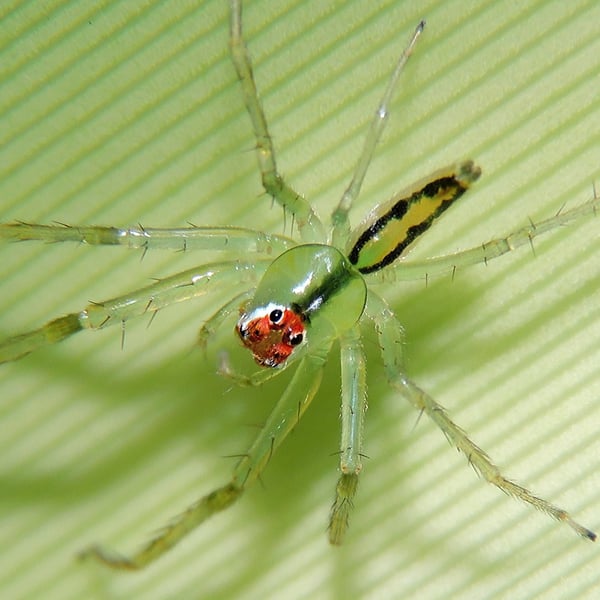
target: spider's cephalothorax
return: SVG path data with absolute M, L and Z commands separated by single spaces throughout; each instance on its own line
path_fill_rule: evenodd
M 291 307 L 271 303 L 247 313 L 242 306 L 241 315 L 236 330 L 245 347 L 251 350 L 257 364 L 267 367 L 277 367 L 287 360 L 294 349 L 306 341 L 306 330 L 304 316 L 293 306 Z
M 480 475 L 503 491 L 567 524 L 578 534 L 593 541 L 597 535 L 573 520 L 565 511 L 505 478 L 489 458 L 448 415 L 441 405 L 408 377 L 402 364 L 403 331 L 398 319 L 374 287 L 377 282 L 419 278 L 473 264 L 484 263 L 531 242 L 536 237 L 599 211 L 599 197 L 543 221 L 532 223 L 502 238 L 454 254 L 416 261 L 406 258 L 407 249 L 480 177 L 480 168 L 465 160 L 438 172 L 376 208 L 356 230 L 350 230 L 349 215 L 386 122 L 393 93 L 399 77 L 426 23 L 420 22 L 395 67 L 370 126 L 352 178 L 332 216 L 329 234 L 309 203 L 283 180 L 278 172 L 273 144 L 255 84 L 250 57 L 243 38 L 241 0 L 231 0 L 230 46 L 244 101 L 253 127 L 262 182 L 267 193 L 293 217 L 302 241 L 240 227 L 191 227 L 175 229 L 125 228 L 31 224 L 22 221 L 0 225 L 0 238 L 12 240 L 76 241 L 90 245 L 117 244 L 140 248 L 200 249 L 235 253 L 234 257 L 192 268 L 105 302 L 93 302 L 79 311 L 50 321 L 41 327 L 0 342 L 0 363 L 16 359 L 87 329 L 99 329 L 152 313 L 181 301 L 199 297 L 224 287 L 236 294 L 206 321 L 198 337 L 203 344 L 222 324 L 231 322 L 239 310 L 236 332 L 262 368 L 250 378 L 222 368 L 225 374 L 246 383 L 262 383 L 292 363 L 298 366 L 249 448 L 240 457 L 227 483 L 204 496 L 164 527 L 155 538 L 130 557 L 122 557 L 95 546 L 81 553 L 114 568 L 138 570 L 159 557 L 199 524 L 234 503 L 252 483 L 258 480 L 272 456 L 299 421 L 319 389 L 324 366 L 335 341 L 339 342 L 341 365 L 339 476 L 329 522 L 329 541 L 338 545 L 344 540 L 362 466 L 364 417 L 366 412 L 366 362 L 359 325 L 366 321 L 374 326 L 387 379 L 396 392 L 433 421 Z
M 338 337 L 356 323 L 361 316 L 366 302 L 366 285 L 361 275 L 341 252 L 332 246 L 317 244 L 306 244 L 292 248 L 275 259 L 262 278 L 251 301 L 243 306 L 237 326 L 237 331 L 244 345 L 251 350 L 257 363 L 267 367 L 277 367 L 287 360 L 294 351 L 308 344 L 321 344 L 325 338 L 333 339 Z

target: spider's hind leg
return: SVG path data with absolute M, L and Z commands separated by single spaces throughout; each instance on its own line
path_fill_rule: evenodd
M 369 283 L 393 282 L 404 280 L 422 279 L 434 275 L 455 271 L 464 267 L 481 263 L 486 264 L 490 261 L 525 246 L 530 246 L 533 250 L 535 240 L 540 236 L 548 234 L 565 226 L 582 222 L 587 218 L 595 217 L 600 210 L 600 198 L 594 189 L 594 195 L 588 201 L 566 210 L 560 210 L 554 216 L 538 221 L 529 223 L 503 237 L 491 240 L 478 246 L 451 254 L 418 260 L 399 260 L 384 269 L 369 275 Z
M 264 189 L 279 204 L 286 210 L 290 211 L 298 225 L 301 237 L 306 242 L 321 242 L 325 238 L 323 226 L 309 203 L 284 181 L 277 168 L 275 151 L 269 131 L 266 118 L 260 101 L 254 77 L 250 56 L 244 40 L 242 28 L 242 0 L 231 0 L 230 39 L 231 56 L 241 85 L 245 105 L 251 121 L 256 141 L 256 151 Z
M 358 197 L 366 174 L 373 157 L 376 148 L 384 131 L 389 115 L 389 106 L 397 86 L 400 75 L 412 53 L 419 37 L 425 28 L 425 21 L 421 21 L 417 26 L 409 42 L 398 59 L 379 104 L 373 116 L 366 135 L 365 140 L 351 179 L 332 215 L 333 234 L 332 238 L 333 244 L 341 248 L 345 247 L 350 234 L 350 228 L 348 215 L 352 205 Z

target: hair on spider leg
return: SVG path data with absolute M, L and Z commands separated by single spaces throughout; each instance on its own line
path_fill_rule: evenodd
M 160 309 L 152 310 L 151 315 L 147 322 L 146 327 L 148 330 L 154 321 L 158 313 L 161 309 L 159 308 Z M 149 310 L 152 299 L 150 299 L 149 304 L 145 310 Z

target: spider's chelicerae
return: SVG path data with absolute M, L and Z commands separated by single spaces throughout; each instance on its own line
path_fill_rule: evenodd
M 94 545 L 80 554 L 119 569 L 139 569 L 155 560 L 206 519 L 232 505 L 259 477 L 273 454 L 302 416 L 318 390 L 323 368 L 334 342 L 340 345 L 342 382 L 340 472 L 329 522 L 329 540 L 334 545 L 343 543 L 362 465 L 362 442 L 366 403 L 366 374 L 360 328 L 363 324 L 374 326 L 389 384 L 418 410 L 431 418 L 455 447 L 463 452 L 476 471 L 501 490 L 568 524 L 577 534 L 594 541 L 597 535 L 573 520 L 568 513 L 504 477 L 486 454 L 452 421 L 443 408 L 404 373 L 402 353 L 402 327 L 382 297 L 372 289 L 377 283 L 419 278 L 490 260 L 529 243 L 536 237 L 596 212 L 600 203 L 598 198 L 470 250 L 419 261 L 405 259 L 408 248 L 480 177 L 481 169 L 471 161 L 463 161 L 441 170 L 377 207 L 354 231 L 349 225 L 349 214 L 386 123 L 390 102 L 400 75 L 425 25 L 421 21 L 398 61 L 372 121 L 351 180 L 331 218 L 331 228 L 327 232 L 309 203 L 286 183 L 277 171 L 274 149 L 254 81 L 251 63 L 242 35 L 241 0 L 231 0 L 230 40 L 232 57 L 256 139 L 256 149 L 264 190 L 292 217 L 301 241 L 238 227 L 192 227 L 173 229 L 49 226 L 19 222 L 0 225 L 0 238 L 7 240 L 75 241 L 90 244 L 115 244 L 141 248 L 200 249 L 233 252 L 246 258 L 206 264 L 177 274 L 120 297 L 86 306 L 79 312 L 56 318 L 39 329 L 0 342 L 0 362 L 15 360 L 39 348 L 62 340 L 81 330 L 108 327 L 223 287 L 230 287 L 235 295 L 206 322 L 200 333 L 200 343 L 205 343 L 215 330 L 237 318 L 235 332 L 262 368 L 249 378 L 238 374 L 226 360 L 221 367 L 225 375 L 243 383 L 261 384 L 294 364 L 295 374 L 250 447 L 239 460 L 228 483 L 201 498 L 169 524 L 134 556 L 122 557 Z M 250 289 L 238 289 L 239 280 L 252 282 Z

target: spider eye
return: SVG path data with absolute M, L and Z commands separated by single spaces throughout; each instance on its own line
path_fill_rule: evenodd
M 276 324 L 280 323 L 283 317 L 284 312 L 280 309 L 273 309 L 269 314 L 269 318 L 271 322 L 271 323 Z
M 296 346 L 302 343 L 304 337 L 302 333 L 297 333 L 290 336 L 289 343 L 292 346 Z

